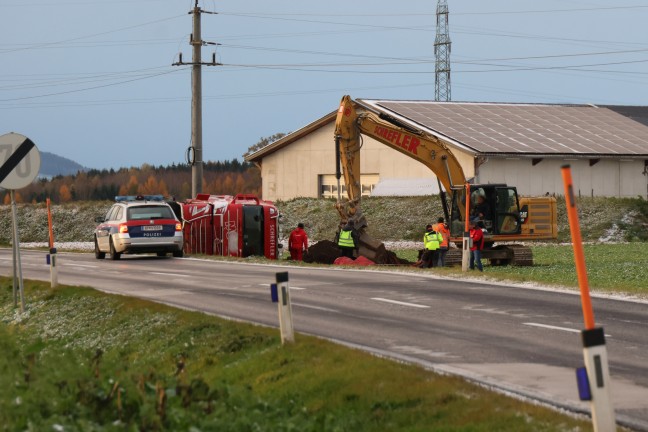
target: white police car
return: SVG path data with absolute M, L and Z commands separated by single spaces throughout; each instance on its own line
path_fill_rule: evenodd
M 108 252 L 112 260 L 118 260 L 123 253 L 129 254 L 156 253 L 159 257 L 171 252 L 174 257 L 183 257 L 183 238 L 182 225 L 178 220 L 170 205 L 166 203 L 161 195 L 117 196 L 116 202 L 108 211 L 105 216 L 100 216 L 94 219 L 99 223 L 94 232 L 95 257 L 103 260 Z

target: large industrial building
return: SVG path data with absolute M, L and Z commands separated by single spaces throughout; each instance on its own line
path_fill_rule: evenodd
M 367 110 L 394 118 L 408 127 L 436 136 L 447 144 L 460 162 L 467 177 L 477 183 L 504 183 L 516 186 L 521 195 L 564 194 L 560 167 L 570 163 L 577 193 L 585 196 L 648 197 L 648 107 L 534 104 L 471 103 L 357 99 L 357 103 Z M 261 168 L 263 199 L 284 200 L 299 197 L 337 197 L 337 189 L 334 127 L 336 112 L 332 112 L 244 158 Z M 438 193 L 438 184 L 432 172 L 417 161 L 369 137 L 364 137 L 361 152 L 361 178 L 363 195 L 391 195 L 406 196 Z

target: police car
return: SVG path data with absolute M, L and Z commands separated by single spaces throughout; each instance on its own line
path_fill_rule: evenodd
M 137 196 L 116 196 L 116 201 L 104 216 L 96 217 L 95 221 L 99 223 L 94 232 L 94 243 L 95 257 L 103 260 L 108 252 L 112 260 L 117 260 L 124 254 L 156 253 L 159 257 L 171 252 L 174 257 L 183 257 L 183 238 L 182 225 L 178 220 L 170 205 L 166 203 L 161 195 L 141 195 Z

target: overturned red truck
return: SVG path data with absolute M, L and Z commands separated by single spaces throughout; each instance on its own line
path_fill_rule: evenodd
M 280 246 L 278 242 L 278 226 L 279 212 L 272 202 L 261 200 L 254 195 L 240 194 L 235 196 L 225 195 L 198 194 L 195 199 L 189 199 L 183 202 L 174 202 L 170 203 L 183 225 L 184 243 L 184 253 L 241 257 L 256 255 L 277 260 Z

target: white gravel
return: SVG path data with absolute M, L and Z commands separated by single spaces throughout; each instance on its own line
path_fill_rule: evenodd
M 75 250 L 90 251 L 94 250 L 94 242 L 55 242 L 54 244 L 57 250 Z M 49 244 L 46 242 L 21 242 L 21 248 L 48 248 Z

